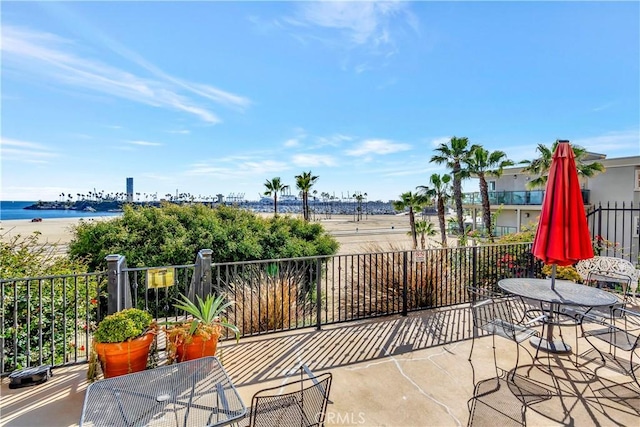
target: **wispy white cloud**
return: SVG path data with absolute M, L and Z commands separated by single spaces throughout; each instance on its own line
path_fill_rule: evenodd
M 108 47 L 151 73 L 152 77 L 143 77 L 99 61 L 82 57 L 74 52 L 82 50 L 75 43 L 52 34 L 11 26 L 4 26 L 1 49 L 3 57 L 3 67 L 11 67 L 18 71 L 43 78 L 47 80 L 102 93 L 157 107 L 173 109 L 191 114 L 208 123 L 220 123 L 220 118 L 206 106 L 201 105 L 187 94 L 195 94 L 206 100 L 227 106 L 246 108 L 251 104 L 249 99 L 203 84 L 190 82 L 168 75 L 136 54 L 113 42 Z
M 328 146 L 337 147 L 341 145 L 345 142 L 352 141 L 354 138 L 350 136 L 337 133 L 329 136 L 324 137 L 320 136 L 315 139 L 315 147 L 321 147 Z
M 613 102 L 609 102 L 604 104 L 603 104 L 593 108 L 591 111 L 593 112 L 597 112 L 601 111 L 606 110 L 612 107 L 614 104 Z
M 190 130 L 169 130 L 168 133 L 175 134 L 182 134 L 186 135 L 191 133 Z
M 161 146 L 165 144 L 155 142 L 141 140 L 128 140 L 130 141 L 125 141 L 126 143 L 139 146 Z
M 355 147 L 344 153 L 350 156 L 365 156 L 373 154 L 382 155 L 392 154 L 393 153 L 410 150 L 411 148 L 410 144 L 401 143 L 380 139 L 375 139 L 371 140 L 367 140 L 362 142 Z
M 590 151 L 609 155 L 621 151 L 635 150 L 635 155 L 640 155 L 640 130 L 636 130 L 618 131 L 614 131 L 601 135 L 576 139 L 570 142 L 581 146 Z
M 283 143 L 284 147 L 293 148 L 291 147 L 296 147 L 300 145 L 300 143 L 299 139 L 295 138 L 290 138 Z
M 297 154 L 292 157 L 292 161 L 296 166 L 305 167 L 313 167 L 326 166 L 331 167 L 337 165 L 337 161 L 334 157 L 330 155 L 314 154 Z
M 262 178 L 266 174 L 280 173 L 290 169 L 290 165 L 282 161 L 270 160 L 246 160 L 241 162 L 223 162 L 219 161 L 210 163 L 204 162 L 193 164 L 184 174 L 188 176 L 207 176 L 214 177 L 221 180 L 234 180 L 239 178 L 250 177 Z
M 391 43 L 390 27 L 389 23 L 392 18 L 408 10 L 408 4 L 403 2 L 310 2 L 298 4 L 298 9 L 295 18 L 288 20 L 292 24 L 302 26 L 311 26 L 340 31 L 351 45 L 367 45 L 376 46 L 387 45 Z M 415 19 L 410 25 L 415 25 Z
M 15 161 L 24 163 L 41 164 L 49 163 L 50 159 L 59 157 L 59 154 L 53 151 L 45 145 L 34 142 L 18 140 L 2 137 L 0 140 L 0 156 L 3 161 Z

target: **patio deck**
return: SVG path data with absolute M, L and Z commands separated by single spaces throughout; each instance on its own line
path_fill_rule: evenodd
M 551 355 L 552 374 L 546 370 L 547 356 L 543 354 L 533 363 L 533 347 L 526 343 L 527 351 L 521 351 L 520 363 L 513 383 L 495 375 L 490 336 L 476 340 L 472 363 L 467 360 L 470 349 L 470 312 L 467 306 L 419 312 L 405 317 L 390 317 L 327 327 L 320 331 L 304 330 L 243 339 L 240 343 L 224 342 L 218 354 L 248 407 L 254 391 L 283 383 L 287 376 L 287 372 L 301 362 L 306 364 L 315 372 L 331 371 L 334 377 L 326 421 L 327 425 L 396 426 L 526 425 L 531 426 L 574 425 L 638 425 L 640 413 L 640 391 L 632 380 L 609 365 L 602 367 L 597 356 L 586 341 L 580 340 L 578 367 L 573 364 L 575 355 Z M 0 426 L 70 426 L 78 424 L 86 388 L 86 365 L 55 369 L 54 376 L 46 383 L 35 387 L 9 390 L 6 377 L 2 382 Z M 499 368 L 509 370 L 515 366 L 515 343 L 496 337 Z M 562 331 L 567 343 L 574 343 L 574 328 L 568 327 Z M 475 393 L 477 397 L 470 410 L 468 403 Z

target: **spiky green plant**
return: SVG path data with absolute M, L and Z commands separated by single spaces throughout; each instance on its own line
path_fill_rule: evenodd
M 196 295 L 196 302 L 191 301 L 187 296 L 181 294 L 179 298 L 175 300 L 179 302 L 173 305 L 177 308 L 185 311 L 193 317 L 190 322 L 189 335 L 194 335 L 200 329 L 208 327 L 223 327 L 227 328 L 235 333 L 237 339 L 239 339 L 239 331 L 238 327 L 226 321 L 226 318 L 222 317 L 226 310 L 236 302 L 232 301 L 225 302 L 227 295 L 219 295 L 215 297 L 211 294 L 207 296 L 204 300 L 199 296 Z

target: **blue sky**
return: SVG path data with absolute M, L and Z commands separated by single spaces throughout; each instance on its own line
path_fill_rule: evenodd
M 294 176 L 308 169 L 320 177 L 315 189 L 338 195 L 365 191 L 371 200 L 388 200 L 427 182 L 431 173 L 446 171 L 428 162 L 435 146 L 455 135 L 492 150 L 503 149 L 514 162 L 533 157 L 536 145 L 564 138 L 612 158 L 640 154 L 640 10 L 638 2 L 410 2 L 396 3 L 218 2 L 2 2 L 2 146 L 2 200 L 57 200 L 59 193 L 124 192 L 126 177 L 134 177 L 135 192 L 205 195 L 244 193 L 246 199 L 257 199 L 265 181 L 277 176 L 294 187 Z M 470 182 L 465 189 L 477 190 Z

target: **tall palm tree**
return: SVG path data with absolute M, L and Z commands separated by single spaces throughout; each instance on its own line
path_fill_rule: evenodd
M 399 212 L 404 212 L 407 208 L 409 211 L 410 231 L 413 242 L 413 249 L 417 249 L 417 237 L 415 221 L 415 211 L 421 211 L 429 202 L 428 198 L 423 195 L 409 191 L 401 194 L 399 200 L 391 202 L 394 209 Z
M 475 147 L 466 161 L 468 171 L 478 177 L 483 211 L 483 220 L 488 236 L 490 242 L 494 242 L 493 227 L 491 217 L 491 212 L 488 189 L 488 185 L 486 177 L 491 176 L 497 177 L 501 176 L 505 167 L 514 165 L 513 161 L 509 160 L 504 152 L 499 150 L 490 152 L 482 147 Z
M 416 232 L 419 236 L 420 234 L 421 248 L 425 250 L 425 246 L 426 241 L 425 236 L 433 236 L 436 234 L 436 230 L 433 227 L 433 223 L 425 220 L 420 220 L 415 222 L 416 228 Z M 410 235 L 410 232 L 406 233 Z
M 445 206 L 451 195 L 451 176 L 447 174 L 441 175 L 435 173 L 430 176 L 429 182 L 429 186 L 418 186 L 419 193 L 428 198 L 435 199 L 436 203 L 440 229 L 442 246 L 447 248 L 447 240 L 445 220 Z
M 316 182 L 320 178 L 317 176 L 313 176 L 310 170 L 309 172 L 302 172 L 302 174 L 295 176 L 297 189 L 301 191 L 302 195 L 302 199 L 303 217 L 305 221 L 310 221 L 309 202 L 309 193 L 311 189 Z
M 363 202 L 366 198 L 367 197 L 367 193 L 362 194 L 360 193 L 354 193 L 352 197 L 356 200 L 356 211 L 357 219 L 359 222 L 362 218 L 362 210 L 363 212 L 362 206 Z
M 263 195 L 269 196 L 273 196 L 274 200 L 274 216 L 277 216 L 277 203 L 278 193 L 281 193 L 290 187 L 282 183 L 280 177 L 275 177 L 271 180 L 267 180 L 264 184 L 266 190 Z
M 533 160 L 524 160 L 519 163 L 528 165 L 521 171 L 533 175 L 537 176 L 527 183 L 527 188 L 532 189 L 546 186 L 547 179 L 551 164 L 553 155 L 560 141 L 556 140 L 549 148 L 543 144 L 538 144 L 536 149 L 539 153 L 539 157 Z M 604 167 L 600 162 L 594 162 L 587 164 L 583 162 L 589 152 L 582 147 L 575 145 L 571 145 L 574 153 L 578 175 L 588 177 L 592 177 L 598 173 L 606 171 Z
M 464 220 L 462 204 L 462 180 L 468 178 L 469 175 L 464 166 L 466 160 L 471 152 L 477 145 L 469 146 L 469 141 L 467 137 L 458 138 L 454 136 L 450 140 L 448 144 L 444 143 L 440 144 L 435 150 L 436 154 L 431 157 L 430 161 L 438 164 L 445 164 L 451 171 L 453 178 L 453 196 L 456 208 L 456 212 L 458 225 L 458 233 L 464 233 Z

